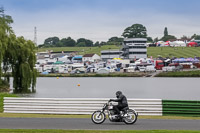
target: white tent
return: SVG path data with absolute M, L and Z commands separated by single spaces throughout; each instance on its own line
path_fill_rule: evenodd
M 172 42 L 168 42 L 170 43 L 170 46 L 175 47 L 186 47 L 186 43 L 182 41 L 176 41 Z

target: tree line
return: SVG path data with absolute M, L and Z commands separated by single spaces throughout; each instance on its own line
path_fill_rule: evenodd
M 44 44 L 38 46 L 39 48 L 44 47 L 90 47 L 94 46 L 111 45 L 121 45 L 122 41 L 123 43 L 123 38 L 117 37 L 111 37 L 107 42 L 101 41 L 102 42 L 96 41 L 98 42 L 92 42 L 94 41 L 84 38 L 80 38 L 76 40 L 75 40 L 70 37 L 60 39 L 57 37 L 50 37 L 46 39 L 45 38 Z
M 34 67 L 36 62 L 35 49 L 36 48 L 34 43 L 33 42 L 29 40 L 25 40 L 24 37 L 16 37 L 13 30 L 12 29 L 11 25 L 13 22 L 13 20 L 11 16 L 5 14 L 3 8 L 0 8 L 0 65 L 0 85 L 5 84 L 5 83 L 9 84 L 10 78 L 11 74 L 12 75 L 13 79 L 13 84 L 14 92 L 19 93 L 35 92 L 35 88 L 36 82 L 37 71 Z M 10 69 L 11 71 L 12 69 L 11 73 L 10 75 Z M 31 88 L 32 87 L 31 91 L 29 88 Z
M 168 30 L 166 26 L 164 29 L 164 32 L 163 37 L 160 38 L 160 40 L 157 36 L 155 39 L 152 39 L 152 37 L 147 36 L 147 31 L 146 27 L 141 24 L 133 24 L 133 25 L 126 28 L 122 34 L 122 37 L 113 36 L 115 37 L 113 37 L 109 38 L 107 42 L 102 41 L 102 42 L 97 41 L 95 43 L 91 40 L 83 38 L 79 38 L 77 41 L 71 38 L 72 37 L 62 38 L 61 40 L 57 37 L 50 37 L 46 39 L 45 38 L 44 44 L 38 46 L 39 48 L 44 47 L 90 47 L 94 46 L 111 45 L 121 45 L 123 41 L 123 37 L 126 38 L 147 38 L 147 42 L 152 43 L 154 43 L 160 41 L 164 41 L 175 40 L 178 38 L 173 35 L 168 34 Z M 184 35 L 179 39 L 186 40 L 192 40 L 190 39 L 200 40 L 200 35 L 197 35 L 195 34 L 190 37 Z

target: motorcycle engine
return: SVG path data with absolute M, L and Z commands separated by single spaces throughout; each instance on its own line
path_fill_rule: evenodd
M 119 120 L 119 116 L 115 114 L 117 113 L 114 112 L 114 110 L 110 110 L 109 120 L 110 119 L 112 121 L 118 121 Z

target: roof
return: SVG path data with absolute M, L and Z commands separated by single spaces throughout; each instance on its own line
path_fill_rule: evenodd
M 82 57 L 92 57 L 96 54 L 86 54 Z

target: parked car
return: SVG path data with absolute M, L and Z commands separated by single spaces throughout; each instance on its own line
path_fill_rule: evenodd
M 145 72 L 156 72 L 155 66 L 151 65 L 150 66 L 146 66 Z
M 179 71 L 183 69 L 183 66 L 178 63 L 173 63 L 169 64 L 169 65 L 162 68 L 162 70 L 166 72 L 173 71 Z
M 141 72 L 145 72 L 146 68 L 146 66 L 138 66 L 139 71 Z

